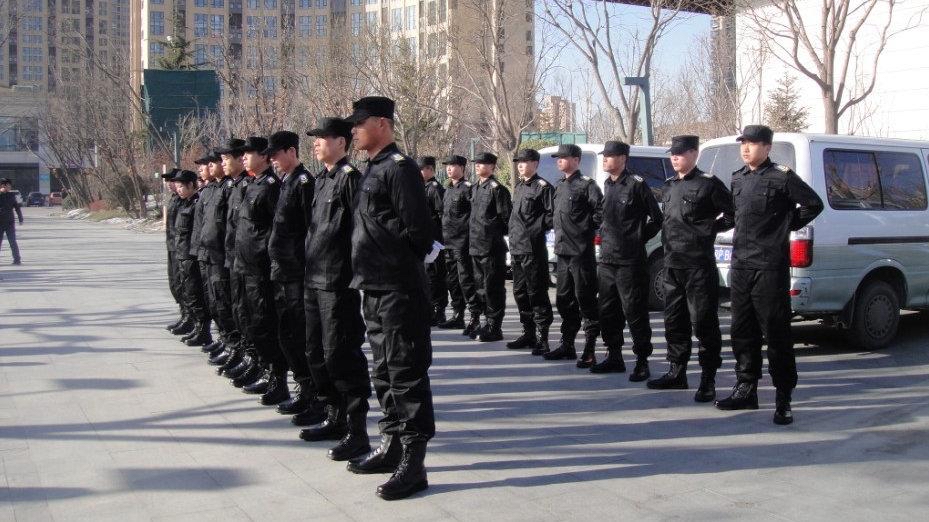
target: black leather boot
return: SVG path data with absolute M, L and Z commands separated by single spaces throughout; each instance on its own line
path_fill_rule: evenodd
M 350 461 L 346 469 L 352 473 L 361 474 L 391 473 L 395 471 L 400 463 L 402 448 L 398 437 L 392 434 L 382 434 L 382 438 L 380 446 L 360 459 Z
M 227 347 L 226 347 L 225 343 L 221 342 L 220 341 L 215 350 L 208 352 L 208 356 L 211 358 L 227 351 Z
M 190 333 L 194 330 L 195 326 L 195 321 L 189 314 L 183 322 L 170 331 L 175 335 L 186 335 Z
M 312 384 L 309 382 L 297 382 L 295 392 L 290 399 L 281 403 L 277 407 L 277 413 L 284 415 L 294 415 L 303 411 L 310 407 L 311 403 L 316 400 Z
M 465 324 L 463 311 L 456 310 L 451 318 L 438 324 L 438 328 L 443 329 L 455 329 L 464 328 Z
M 260 379 L 263 375 L 262 369 L 254 360 L 250 358 L 244 371 L 233 379 L 233 385 L 238 388 L 242 388 L 246 386 L 254 383 Z
M 721 410 L 742 410 L 749 409 L 753 410 L 758 409 L 757 383 L 743 381 L 736 384 L 730 396 L 724 399 L 716 401 L 716 407 Z
M 234 349 L 223 345 L 223 349 L 215 354 L 210 354 L 208 360 L 208 364 L 215 366 L 219 366 L 218 373 L 222 373 L 221 368 L 228 362 L 230 357 L 234 356 Z
M 296 426 L 303 427 L 314 426 L 319 424 L 327 418 L 327 412 L 322 403 L 315 398 L 305 410 L 294 415 L 291 420 L 291 423 Z
M 706 369 L 705 367 L 702 371 L 700 384 L 695 394 L 694 398 L 695 402 L 699 402 L 703 403 L 713 401 L 716 397 L 716 390 L 715 383 L 716 369 Z
M 201 349 L 202 353 L 207 353 L 218 352 L 218 350 L 222 349 L 222 343 L 220 340 L 216 340 L 209 343 L 203 345 Z
M 511 349 L 533 348 L 538 342 L 538 338 L 534 327 L 523 326 L 523 333 L 518 337 L 512 341 L 506 343 L 506 348 Z
M 542 355 L 545 360 L 551 360 L 574 359 L 577 357 L 573 339 L 569 340 L 563 338 L 560 342 L 558 348 Z
M 477 332 L 481 327 L 479 314 L 472 314 L 469 322 L 465 327 L 462 333 L 462 335 L 470 337 L 471 339 L 475 339 L 477 336 Z
M 166 326 L 166 330 L 172 331 L 179 326 L 186 320 L 187 316 L 187 312 L 182 310 L 180 315 L 176 321 Z
M 637 360 L 633 371 L 629 377 L 630 382 L 640 382 L 650 378 L 650 371 L 647 357 L 637 358 Z
M 209 320 L 198 322 L 197 326 L 192 336 L 189 337 L 184 341 L 187 346 L 197 346 L 206 345 L 212 343 L 213 341 L 210 329 L 211 329 L 211 324 Z
M 243 386 L 242 389 L 244 393 L 256 395 L 263 394 L 267 392 L 269 388 L 271 379 L 271 373 L 267 368 L 261 367 L 259 372 L 259 376 L 252 382 Z
M 776 395 L 775 412 L 773 418 L 773 422 L 778 425 L 788 425 L 792 423 L 793 419 L 791 405 L 791 390 L 783 389 L 776 389 Z
M 257 363 L 255 357 L 248 350 L 242 349 L 242 358 L 238 364 L 228 369 L 225 373 L 226 376 L 232 379 L 236 379 L 245 373 L 252 365 Z
M 488 320 L 484 328 L 482 328 L 477 337 L 479 342 L 493 342 L 502 340 L 503 336 L 501 328 L 497 321 L 492 321 Z
M 658 378 L 647 381 L 647 387 L 650 389 L 688 389 L 688 385 L 686 373 L 686 364 L 676 363 L 672 362 L 667 373 Z
M 598 374 L 609 373 L 622 373 L 626 371 L 626 367 L 620 349 L 608 349 L 608 354 L 606 358 L 599 363 L 595 364 L 590 367 L 590 372 Z
M 227 375 L 227 372 L 238 365 L 242 361 L 243 351 L 236 347 L 228 347 L 226 351 L 210 359 L 210 364 L 220 366 L 217 370 L 217 375 Z
M 589 368 L 596 364 L 596 357 L 595 353 L 596 345 L 596 336 L 587 335 L 585 339 L 585 345 L 583 353 L 576 363 L 576 368 Z
M 260 399 L 261 404 L 267 406 L 277 405 L 291 398 L 288 384 L 287 373 L 287 367 L 277 368 L 272 364 L 269 374 L 268 385 L 267 389 Z
M 345 415 L 345 410 L 343 405 L 330 404 L 326 406 L 327 417 L 320 423 L 302 430 L 299 436 L 302 440 L 308 441 L 339 440 L 347 434 L 348 428 Z
M 327 456 L 333 461 L 344 461 L 363 456 L 371 451 L 370 442 L 366 427 L 366 420 L 368 408 L 367 398 L 361 397 L 349 398 L 349 402 L 356 402 L 356 405 L 348 415 L 348 431 L 338 444 L 328 451 Z
M 424 464 L 426 449 L 426 442 L 416 442 L 403 446 L 401 460 L 396 470 L 388 481 L 376 488 L 376 496 L 386 500 L 396 500 L 406 498 L 418 492 L 428 488 L 427 474 Z
M 538 337 L 538 341 L 532 349 L 531 354 L 535 356 L 538 356 L 546 354 L 550 352 L 549 341 L 549 331 L 547 327 L 539 329 Z
M 435 327 L 442 323 L 446 321 L 445 311 L 444 307 L 441 308 L 437 307 L 434 309 L 432 321 L 430 325 Z

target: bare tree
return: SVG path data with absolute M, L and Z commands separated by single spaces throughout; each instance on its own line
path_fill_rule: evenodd
M 15 31 L 22 17 L 22 9 L 14 0 L 0 0 L 0 49 L 5 51 L 8 43 Z
M 824 125 L 826 133 L 837 133 L 840 121 L 850 109 L 861 103 L 873 92 L 877 79 L 878 65 L 889 40 L 899 33 L 920 26 L 925 9 L 920 11 L 908 21 L 895 26 L 895 10 L 900 0 L 820 0 L 817 11 L 805 8 L 816 4 L 794 0 L 774 0 L 769 3 L 760 4 L 746 1 L 744 9 L 754 29 L 766 37 L 777 51 L 776 57 L 815 83 L 820 92 L 824 113 Z M 853 75 L 854 61 L 859 56 L 868 56 L 869 67 L 861 72 L 868 80 L 861 84 L 857 83 Z
M 570 0 L 543 0 L 541 15 L 544 21 L 556 29 L 588 62 L 589 72 L 604 104 L 614 121 L 618 137 L 628 142 L 634 142 L 639 132 L 638 125 L 640 88 L 636 87 L 623 88 L 624 77 L 648 77 L 652 74 L 653 56 L 658 43 L 679 17 L 682 0 L 650 0 L 648 4 L 649 14 L 649 25 L 643 32 L 637 29 L 625 27 L 609 2 L 581 2 Z

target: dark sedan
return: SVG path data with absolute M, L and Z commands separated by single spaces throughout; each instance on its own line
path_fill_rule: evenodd
M 30 192 L 26 199 L 25 206 L 30 207 L 34 206 L 38 207 L 46 205 L 46 196 L 39 192 Z

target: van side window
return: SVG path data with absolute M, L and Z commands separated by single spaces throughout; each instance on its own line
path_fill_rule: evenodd
M 922 167 L 918 156 L 908 153 L 827 149 L 824 153 L 824 167 L 828 200 L 833 209 L 867 209 L 900 210 L 925 209 L 927 204 L 926 191 Z
M 662 158 L 633 157 L 629 156 L 627 163 L 627 167 L 629 170 L 645 179 L 646 184 L 651 188 L 656 197 L 660 200 L 663 186 L 666 179 Z

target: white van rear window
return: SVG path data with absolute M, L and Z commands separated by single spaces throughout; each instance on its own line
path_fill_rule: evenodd
M 923 170 L 919 156 L 912 153 L 898 152 L 826 149 L 823 154 L 823 161 L 828 200 L 832 208 L 840 210 L 868 209 L 873 210 L 925 210 L 927 206 L 926 186 Z

